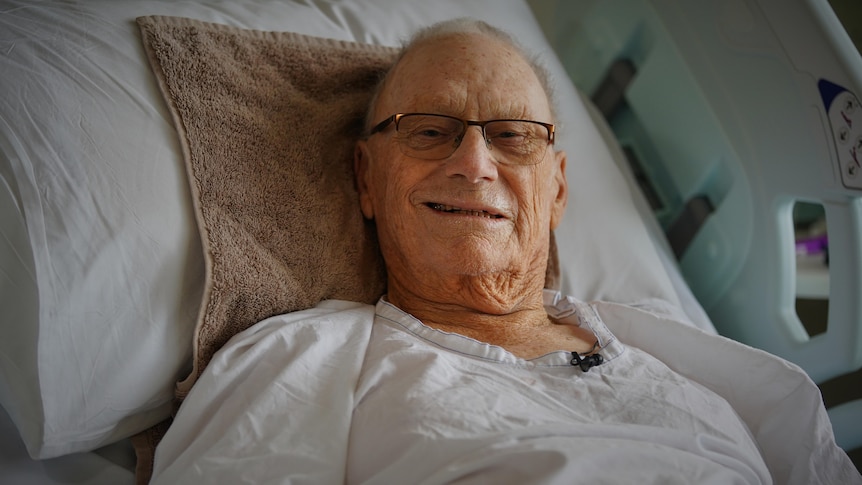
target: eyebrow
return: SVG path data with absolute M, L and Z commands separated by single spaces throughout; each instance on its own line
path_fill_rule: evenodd
M 553 110 L 546 115 L 540 116 L 538 112 L 532 109 L 532 103 L 524 104 L 523 100 L 519 101 L 512 99 L 500 99 L 490 100 L 482 97 L 484 93 L 419 92 L 413 92 L 407 97 L 394 104 L 393 112 L 420 112 L 447 115 L 467 119 L 487 120 L 496 119 L 523 119 L 553 122 Z M 478 105 L 480 110 L 490 112 L 491 116 L 474 117 L 465 115 L 467 107 L 472 105 Z
M 492 110 L 493 115 L 476 117 L 465 115 L 466 110 L 462 108 L 458 109 L 453 109 L 437 104 L 433 103 L 425 106 L 431 106 L 427 109 L 411 108 L 411 110 L 397 112 L 411 112 L 435 114 L 445 115 L 463 119 L 467 119 L 483 121 L 492 120 L 507 120 L 507 119 L 547 121 L 544 117 L 532 114 L 529 109 L 506 109 Z

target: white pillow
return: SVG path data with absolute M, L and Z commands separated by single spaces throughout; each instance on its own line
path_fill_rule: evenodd
M 630 196 L 625 181 L 524 1 L 520 0 L 410 0 L 288 2 L 283 0 L 231 1 L 210 3 L 102 0 L 81 3 L 0 1 L 0 212 L 0 319 L 5 333 L 0 341 L 0 404 L 10 413 L 34 459 L 90 450 L 146 429 L 169 415 L 174 383 L 186 374 L 204 277 L 201 251 L 176 134 L 147 63 L 133 18 L 144 15 L 175 15 L 259 30 L 283 31 L 396 46 L 418 27 L 457 16 L 476 16 L 513 33 L 528 49 L 545 55 L 556 84 L 561 125 L 557 146 L 569 153 L 570 200 L 565 223 L 557 232 L 565 291 L 585 299 L 601 298 L 624 302 L 655 298 L 677 304 L 676 296 Z

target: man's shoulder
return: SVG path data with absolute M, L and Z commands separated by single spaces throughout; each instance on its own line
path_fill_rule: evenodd
M 260 322 L 264 326 L 268 325 L 305 324 L 317 322 L 326 324 L 333 323 L 345 324 L 356 323 L 362 323 L 373 319 L 375 305 L 351 301 L 330 299 L 324 300 L 309 308 L 276 315 Z
M 311 343 L 332 340 L 341 340 L 347 337 L 367 337 L 374 319 L 374 306 L 364 303 L 340 300 L 324 300 L 309 308 L 272 316 L 259 322 L 234 336 L 231 342 L 244 341 L 259 341 L 275 338 L 303 339 Z

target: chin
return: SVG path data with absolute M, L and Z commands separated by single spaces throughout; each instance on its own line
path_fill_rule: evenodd
M 507 271 L 511 265 L 511 258 L 503 258 L 503 250 L 488 245 L 478 248 L 474 245 L 467 245 L 450 249 L 443 252 L 435 257 L 436 263 L 440 269 L 470 276 L 479 276 L 485 274 Z
M 451 258 L 440 266 L 441 271 L 445 271 L 465 277 L 475 277 L 479 278 L 484 277 L 495 278 L 502 277 L 511 278 L 512 275 L 523 274 L 525 270 L 521 265 L 509 263 L 504 263 L 494 258 L 468 257 L 461 257 L 457 258 Z

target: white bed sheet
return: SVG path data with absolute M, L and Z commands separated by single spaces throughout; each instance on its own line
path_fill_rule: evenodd
M 16 485 L 20 484 L 33 485 L 131 485 L 135 484 L 134 461 L 134 452 L 128 439 L 94 452 L 78 453 L 45 460 L 32 460 L 14 424 L 5 410 L 0 407 L 0 485 Z
M 419 406 L 433 420 L 446 413 L 443 420 L 465 419 L 464 427 L 495 428 L 508 409 L 492 407 L 494 418 L 484 421 L 468 409 L 498 400 L 472 397 L 458 404 L 456 396 L 471 395 L 449 378 L 437 383 L 440 403 L 416 390 L 416 382 L 431 383 L 436 377 L 426 374 L 429 368 L 443 365 L 467 381 L 481 381 L 483 373 L 467 375 L 461 371 L 490 366 L 463 356 L 465 338 L 426 328 L 425 333 L 392 339 L 392 325 L 376 322 L 372 331 L 373 306 L 327 300 L 311 310 L 271 318 L 238 335 L 217 354 L 185 402 L 157 452 L 154 483 L 215 483 L 226 479 L 232 483 L 287 482 L 289 478 L 308 483 L 341 483 L 356 455 L 378 453 L 399 466 L 393 478 L 414 472 L 425 479 L 429 467 L 443 479 L 454 479 L 453 469 L 491 471 L 503 464 L 528 471 L 526 476 L 505 475 L 501 483 L 516 483 L 543 473 L 542 483 L 565 483 L 588 476 L 587 482 L 618 483 L 636 475 L 640 483 L 699 482 L 696 476 L 673 477 L 673 468 L 695 458 L 679 456 L 680 462 L 663 471 L 641 460 L 660 448 L 666 448 L 653 457 L 667 460 L 681 449 L 727 466 L 742 483 L 862 483 L 862 478 L 832 438 L 832 431 L 816 386 L 798 367 L 769 354 L 652 313 L 619 304 L 597 302 L 592 308 L 623 343 L 636 343 L 639 349 L 660 358 L 669 368 L 722 396 L 746 425 L 759 448 L 769 472 L 747 454 L 743 438 L 730 439 L 730 429 L 712 430 L 696 422 L 680 425 L 702 430 L 693 442 L 662 426 L 644 429 L 643 425 L 613 425 L 629 407 L 628 403 L 591 402 L 594 392 L 577 393 L 588 377 L 600 388 L 605 382 L 603 366 L 591 369 L 589 376 L 566 364 L 566 355 L 556 353 L 538 358 L 535 379 L 545 379 L 541 372 L 571 372 L 559 394 L 571 392 L 570 401 L 558 397 L 548 408 L 589 414 L 590 409 L 617 408 L 616 412 L 572 428 L 545 426 L 499 433 L 516 441 L 545 434 L 539 448 L 501 441 L 498 445 L 474 446 L 481 435 L 464 434 L 459 425 L 447 430 L 436 424 L 423 430 L 430 448 L 400 464 L 395 458 L 407 447 L 386 451 L 389 442 L 375 442 L 373 438 L 354 441 L 352 420 L 357 419 L 356 408 L 375 415 L 378 423 L 402 423 L 405 405 Z M 494 379 L 504 383 L 515 375 L 529 379 L 528 365 L 496 346 L 483 357 L 523 368 L 497 374 Z M 609 466 L 584 469 L 575 477 L 566 466 L 590 456 Z M 381 402 L 401 402 L 402 407 L 390 409 L 376 401 L 363 409 L 363 397 L 374 391 Z M 384 303 L 376 312 L 391 321 L 406 321 Z M 406 366 L 386 359 L 388 349 L 403 358 L 424 360 Z M 687 395 L 674 405 L 697 412 L 696 400 Z M 632 363 L 617 356 L 623 361 L 609 364 L 609 383 L 615 382 L 612 366 Z M 570 310 L 566 299 L 549 312 Z M 461 448 L 465 453 L 452 457 L 450 447 Z M 385 374 L 369 385 L 368 374 Z M 363 451 L 348 450 L 348 441 Z M 488 474 L 471 477 L 480 483 Z M 521 416 L 514 428 L 529 420 Z M 399 354 L 403 341 L 410 349 Z M 675 407 L 659 420 L 678 412 Z M 618 438 L 617 446 L 603 446 Z M 383 361 L 373 359 L 373 348 Z M 655 440 L 642 438 L 652 432 Z

